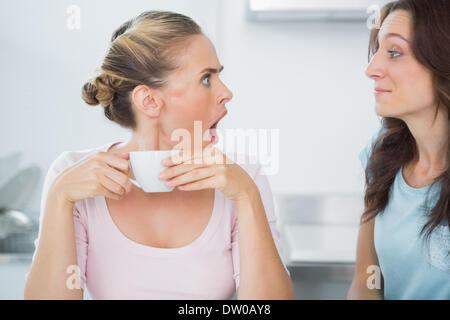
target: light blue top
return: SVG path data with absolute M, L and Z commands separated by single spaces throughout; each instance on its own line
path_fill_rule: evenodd
M 374 243 L 381 271 L 384 278 L 384 299 L 450 299 L 450 234 L 448 225 L 444 223 L 434 230 L 428 243 L 419 233 L 427 220 L 424 206 L 426 197 L 428 192 L 428 207 L 434 206 L 439 198 L 440 185 L 414 188 L 408 185 L 403 177 L 402 170 L 399 170 L 391 187 L 389 197 L 389 201 L 385 209 L 376 216 L 374 231 Z M 382 130 L 380 130 L 360 153 L 359 158 L 365 170 L 373 143 Z

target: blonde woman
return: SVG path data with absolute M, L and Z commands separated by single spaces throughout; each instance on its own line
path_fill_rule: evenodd
M 217 154 L 228 160 L 225 164 L 202 164 L 169 163 L 161 178 L 176 188 L 170 193 L 146 193 L 129 182 L 129 177 L 134 178 L 129 168 L 129 152 L 140 150 L 140 140 L 150 141 L 147 150 L 170 150 L 179 142 L 170 140 L 173 131 L 182 127 L 194 135 L 194 120 L 203 121 L 203 136 L 209 136 L 211 141 L 205 141 L 205 147 L 217 141 L 210 131 L 227 113 L 226 105 L 232 98 L 232 94 L 218 76 L 222 68 L 213 45 L 193 20 L 178 13 L 149 11 L 123 24 L 112 36 L 110 47 L 101 67 L 101 73 L 82 87 L 82 98 L 90 105 L 102 104 L 107 118 L 133 131 L 132 137 L 128 142 L 114 141 L 90 150 L 63 153 L 52 163 L 45 181 L 41 205 L 40 229 L 32 264 L 25 287 L 25 299 L 82 299 L 86 287 L 93 299 L 228 299 L 237 291 L 237 299 L 293 299 L 293 286 L 288 272 L 279 254 L 279 238 L 270 187 L 260 165 L 238 164 L 231 162 L 216 149 Z M 79 272 L 79 290 L 69 279 L 68 268 Z

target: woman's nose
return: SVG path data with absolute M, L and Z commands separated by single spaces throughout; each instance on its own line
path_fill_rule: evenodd
M 218 102 L 219 104 L 223 104 L 228 102 L 229 101 L 233 98 L 233 94 L 228 88 L 225 84 L 222 83 L 223 87 L 221 94 L 219 95 Z
M 384 77 L 385 71 L 383 64 L 377 52 L 376 54 L 372 56 L 372 58 L 369 63 L 369 64 L 366 69 L 365 73 L 368 78 L 375 80 Z

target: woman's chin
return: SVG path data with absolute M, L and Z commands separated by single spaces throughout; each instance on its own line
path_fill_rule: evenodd
M 376 104 L 375 109 L 376 114 L 381 117 L 394 117 L 394 113 L 392 111 L 392 107 L 391 109 L 388 105 Z

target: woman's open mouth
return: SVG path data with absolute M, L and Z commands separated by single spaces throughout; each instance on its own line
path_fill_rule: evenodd
M 218 141 L 217 131 L 216 130 L 218 122 L 216 122 L 209 130 L 211 137 L 211 143 L 214 143 Z
M 217 128 L 219 121 L 227 114 L 227 110 L 224 111 L 224 112 L 214 124 L 209 128 L 209 132 L 211 136 L 211 143 L 215 143 L 218 141 Z

